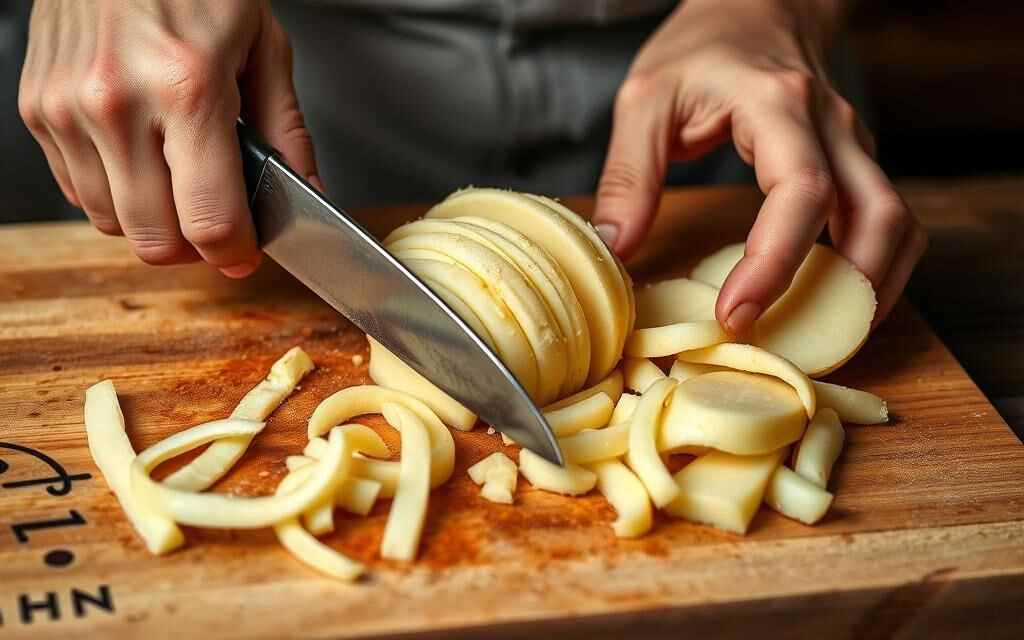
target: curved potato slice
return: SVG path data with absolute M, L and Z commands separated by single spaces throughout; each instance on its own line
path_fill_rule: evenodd
M 686 277 L 662 281 L 636 290 L 637 317 L 636 324 L 637 329 L 662 326 L 685 322 L 712 321 L 716 320 L 715 310 L 718 293 L 718 288 Z
M 629 447 L 629 434 L 630 426 L 628 422 L 620 424 L 614 424 L 605 428 L 596 430 L 585 430 L 571 436 L 560 438 L 558 443 L 566 462 L 583 465 L 611 459 L 625 454 Z
M 609 397 L 613 403 L 617 402 L 623 391 L 624 384 L 622 372 L 616 369 L 604 379 L 598 383 L 544 407 L 543 411 L 548 412 L 560 409 L 580 402 L 600 393 L 603 393 Z
M 618 514 L 612 525 L 613 530 L 618 537 L 631 538 L 641 536 L 651 529 L 653 521 L 651 505 L 646 489 L 643 484 L 629 468 L 616 458 L 588 464 L 588 468 L 596 474 L 598 491 L 602 493 Z
M 607 425 L 612 413 L 614 406 L 609 397 L 602 391 L 577 403 L 552 411 L 545 412 L 544 416 L 556 437 L 570 436 L 585 429 L 598 429 Z
M 627 422 L 632 415 L 639 401 L 641 396 L 628 393 L 624 393 L 620 396 L 608 424 L 614 425 Z
M 809 525 L 813 525 L 825 515 L 833 501 L 833 495 L 819 486 L 784 466 L 779 466 L 772 476 L 765 493 L 764 502 L 779 513 Z
M 630 420 L 629 437 L 629 448 L 626 454 L 626 461 L 643 483 L 656 506 L 663 507 L 674 499 L 679 489 L 658 453 L 657 440 L 664 404 L 678 383 L 667 378 L 656 382 L 643 394 Z
M 625 346 L 625 354 L 632 357 L 663 357 L 727 342 L 730 338 L 715 319 L 710 321 L 686 322 L 635 330 L 629 337 Z
M 801 440 L 793 467 L 795 472 L 821 488 L 826 488 L 833 465 L 841 452 L 845 438 L 845 432 L 835 411 L 831 409 L 822 409 L 814 417 Z
M 668 376 L 681 382 L 697 376 L 715 372 L 729 370 L 729 368 L 720 366 L 687 362 L 678 359 L 673 363 Z
M 648 359 L 644 358 L 640 358 L 626 357 L 623 362 L 624 382 L 626 387 L 635 392 L 641 394 L 645 392 L 649 387 L 659 380 L 666 378 L 664 372 L 656 365 Z
M 386 420 L 401 433 L 402 454 L 400 464 L 400 478 L 381 541 L 381 556 L 395 560 L 414 561 L 418 548 L 426 515 L 427 504 L 430 490 L 431 446 L 428 430 L 421 419 L 407 407 L 399 403 L 387 402 L 382 405 L 382 412 Z
M 597 479 L 593 472 L 577 464 L 567 463 L 563 468 L 555 465 L 527 449 L 521 449 L 519 456 L 519 470 L 523 475 L 534 487 L 548 491 L 565 495 L 579 495 L 587 493 L 595 486 Z
M 879 397 L 867 392 L 838 385 L 815 380 L 813 382 L 819 408 L 829 408 L 835 410 L 842 422 L 867 425 L 880 424 L 888 422 L 888 409 L 886 401 Z

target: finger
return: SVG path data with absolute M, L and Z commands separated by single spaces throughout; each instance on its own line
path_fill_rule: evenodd
M 841 102 L 826 114 L 823 126 L 825 147 L 840 196 L 842 222 L 833 234 L 833 241 L 838 251 L 849 259 L 878 288 L 888 273 L 899 243 L 913 220 L 909 208 L 879 167 L 862 147 L 855 130 L 856 118 L 848 104 Z
M 261 29 L 242 80 L 243 104 L 243 118 L 265 137 L 272 147 L 280 151 L 288 165 L 303 176 L 318 189 L 324 191 L 319 175 L 311 136 L 306 126 L 293 83 L 292 66 L 292 50 L 285 33 L 264 4 Z
M 733 129 L 737 150 L 753 162 L 759 184 L 766 197 L 747 239 L 745 254 L 724 282 L 717 302 L 716 315 L 725 328 L 734 335 L 745 334 L 757 319 L 788 287 L 795 273 L 823 228 L 834 200 L 834 192 L 826 157 L 818 141 L 815 127 L 808 114 L 780 109 L 760 109 L 753 118 L 734 118 Z
M 920 226 L 915 223 L 908 230 L 896 251 L 896 256 L 884 281 L 877 291 L 878 306 L 872 324 L 872 329 L 878 326 L 889 314 L 898 301 L 908 282 L 915 267 L 926 251 L 928 246 L 927 235 Z
M 668 161 L 673 115 L 671 93 L 651 79 L 640 77 L 625 82 L 616 100 L 611 139 L 602 174 L 597 189 L 597 202 L 592 222 L 607 244 L 621 256 L 626 257 L 636 249 L 649 229 L 659 203 Z
M 81 203 L 74 189 L 65 161 L 56 144 L 45 130 L 42 135 L 33 132 L 33 136 L 41 147 L 51 172 L 59 188 L 67 201 L 76 208 L 82 208 Z M 103 231 L 116 235 L 120 229 L 111 228 Z
M 227 100 L 215 101 L 204 109 L 210 116 L 171 118 L 165 127 L 163 153 L 170 171 L 173 198 L 183 236 L 195 248 L 205 261 L 217 267 L 228 277 L 243 277 L 254 271 L 260 260 L 253 224 L 246 197 L 236 127 L 239 99 L 236 93 Z

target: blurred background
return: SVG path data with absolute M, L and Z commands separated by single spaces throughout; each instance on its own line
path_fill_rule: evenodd
M 850 33 L 866 86 L 866 116 L 878 138 L 881 164 L 895 178 L 940 178 L 1024 173 L 1024 64 L 1024 3 L 1017 0 L 903 0 L 899 2 L 861 0 L 850 21 Z M 46 168 L 46 162 L 17 115 L 17 83 L 7 79 L 17 78 L 21 68 L 30 2 L 23 0 L 1 0 L 0 5 L 0 149 L 0 193 L 5 194 L 0 221 L 72 217 L 80 215 L 63 201 Z

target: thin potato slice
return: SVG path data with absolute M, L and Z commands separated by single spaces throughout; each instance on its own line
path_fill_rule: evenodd
M 85 393 L 84 419 L 89 450 L 96 464 L 135 530 L 143 540 L 151 553 L 158 554 L 168 553 L 184 544 L 184 534 L 172 519 L 152 508 L 131 491 L 129 471 L 132 462 L 136 456 L 126 432 L 124 419 L 112 380 L 104 380 L 90 387 Z
M 528 481 L 536 488 L 565 495 L 579 495 L 587 493 L 595 486 L 597 479 L 593 472 L 577 464 L 567 463 L 563 468 L 555 465 L 527 449 L 521 449 L 519 457 L 519 470 Z
M 600 392 L 576 403 L 553 411 L 545 411 L 544 416 L 556 437 L 560 438 L 578 433 L 585 429 L 597 429 L 607 425 L 615 406 L 609 397 L 604 392 Z
M 815 380 L 813 381 L 819 408 L 829 408 L 835 410 L 842 422 L 866 425 L 880 424 L 888 422 L 888 408 L 885 400 L 870 393 L 830 383 Z
M 816 409 L 816 394 L 810 380 L 796 365 L 773 353 L 752 345 L 732 343 L 725 343 L 702 349 L 680 353 L 677 358 L 686 362 L 724 366 L 734 369 L 777 377 L 793 387 L 803 403 L 808 418 L 814 417 Z
M 637 314 L 636 329 L 662 326 L 685 322 L 708 321 L 716 320 L 715 310 L 718 293 L 718 289 L 702 282 L 685 278 L 679 278 L 663 281 L 639 289 L 636 293 Z
M 364 516 L 370 513 L 381 494 L 382 484 L 374 480 L 350 475 L 337 491 L 335 505 L 351 513 Z
M 670 515 L 701 523 L 709 524 L 727 531 L 744 534 L 762 501 L 768 483 L 784 455 L 785 449 L 757 456 L 739 456 L 717 451 L 712 451 L 690 463 L 674 476 L 679 488 L 678 496 L 664 508 Z
M 365 570 L 364 566 L 318 541 L 301 527 L 297 518 L 290 517 L 275 524 L 273 528 L 276 536 L 281 544 L 295 557 L 309 566 L 331 577 L 346 581 L 352 581 L 361 575 Z M 286 494 L 295 490 L 300 484 L 308 479 L 308 474 L 297 475 L 295 471 L 282 480 L 277 489 L 277 495 Z
M 622 371 L 615 370 L 598 383 L 548 405 L 543 408 L 543 412 L 551 412 L 580 402 L 600 393 L 606 394 L 613 403 L 618 401 L 623 391 L 624 385 Z
M 214 428 L 218 423 L 210 423 L 179 432 L 141 452 L 132 463 L 130 471 L 131 488 L 141 501 L 182 524 L 212 528 L 256 528 L 267 527 L 308 510 L 327 497 L 334 495 L 340 481 L 348 475 L 351 459 L 351 450 L 341 431 L 332 431 L 327 451 L 311 473 L 309 479 L 293 492 L 282 495 L 243 498 L 222 494 L 188 492 L 172 489 L 153 481 L 148 473 L 163 461 L 224 436 Z
M 668 378 L 655 382 L 643 395 L 630 420 L 629 435 L 629 448 L 626 454 L 626 461 L 643 483 L 656 506 L 663 507 L 674 499 L 678 492 L 678 487 L 659 455 L 657 444 L 659 427 L 664 406 L 677 383 Z
M 626 422 L 621 424 L 614 424 L 605 428 L 596 430 L 585 430 L 574 435 L 558 439 L 559 447 L 566 462 L 578 464 L 587 464 L 617 457 L 625 454 L 629 447 L 629 434 L 630 424 Z
M 708 373 L 729 370 L 729 368 L 715 365 L 692 363 L 677 359 L 673 364 L 668 375 L 679 382 L 683 382 L 691 378 Z
M 286 468 L 289 472 L 293 472 L 299 469 L 315 462 L 315 459 L 304 455 L 290 455 L 285 458 L 285 464 Z
M 792 388 L 773 377 L 736 371 L 724 371 L 702 375 L 679 384 L 673 394 L 662 419 L 658 445 L 660 451 L 675 451 L 684 446 L 704 446 L 739 455 L 752 455 L 768 453 L 799 440 L 807 423 L 802 405 Z
M 367 335 L 370 348 L 370 357 L 369 374 L 375 383 L 381 386 L 405 392 L 421 400 L 434 411 L 443 422 L 461 431 L 469 431 L 474 427 L 477 418 L 475 414 L 413 369 L 374 339 Z
M 620 397 L 609 420 L 609 424 L 614 425 L 626 422 L 630 419 L 639 401 L 641 396 L 627 393 L 623 393 Z
M 425 519 L 430 488 L 431 446 L 428 429 L 418 415 L 401 403 L 385 402 L 381 408 L 386 421 L 401 432 L 402 450 L 399 482 L 383 534 L 380 551 L 382 557 L 402 561 L 411 561 L 415 559 Z
M 834 496 L 817 485 L 784 466 L 780 465 L 772 476 L 765 493 L 764 502 L 779 513 L 808 525 L 813 525 L 827 513 Z
M 787 359 L 812 376 L 822 376 L 842 365 L 859 350 L 868 336 L 876 305 L 875 294 L 869 280 L 848 261 L 830 248 L 816 243 L 797 271 L 789 288 L 757 321 L 750 337 L 752 343 Z M 691 275 L 696 279 L 721 288 L 729 272 L 743 256 L 744 246 L 739 244 L 727 246 L 698 264 Z
M 618 537 L 631 538 L 641 536 L 650 530 L 653 522 L 651 504 L 646 490 L 643 484 L 631 470 L 619 460 L 613 459 L 591 463 L 587 467 L 596 474 L 598 491 L 602 493 L 616 511 L 617 516 L 612 525 L 613 530 Z
M 500 452 L 496 452 L 468 468 L 467 472 L 473 482 L 482 487 L 480 496 L 494 503 L 512 504 L 517 484 L 518 470 L 514 462 L 507 456 Z
M 230 417 L 247 420 L 264 421 L 293 391 L 298 383 L 316 367 L 307 354 L 299 347 L 293 347 L 272 365 L 268 376 L 242 398 Z M 205 451 L 162 481 L 168 487 L 185 491 L 203 491 L 211 486 L 232 468 L 248 448 L 252 438 L 228 438 L 212 443 Z
M 431 447 L 431 488 L 443 483 L 451 476 L 454 466 L 454 441 L 451 434 L 434 412 L 423 402 L 403 392 L 372 385 L 364 385 L 346 388 L 331 395 L 320 403 L 309 420 L 308 432 L 310 439 L 323 434 L 333 426 L 359 415 L 379 413 L 384 403 L 400 403 L 415 413 L 426 426 L 430 435 Z M 366 469 L 395 464 L 388 461 L 365 461 L 354 468 L 354 473 L 359 476 L 372 478 L 387 486 L 387 478 L 368 474 Z
M 626 387 L 635 392 L 641 394 L 657 381 L 667 377 L 659 367 L 649 360 L 645 358 L 636 358 L 628 357 L 623 360 L 624 381 Z
M 815 416 L 808 427 L 800 443 L 794 464 L 794 471 L 809 481 L 822 488 L 826 487 L 833 466 L 841 452 L 845 437 L 845 432 L 835 411 L 831 409 L 822 409 Z
M 658 357 L 674 355 L 680 352 L 703 348 L 726 342 L 730 339 L 729 335 L 724 331 L 716 320 L 687 322 L 635 330 L 629 337 L 625 346 L 625 354 L 632 357 Z

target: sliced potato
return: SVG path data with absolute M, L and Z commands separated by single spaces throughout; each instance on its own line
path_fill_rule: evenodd
M 620 397 L 609 420 L 609 424 L 613 425 L 628 422 L 634 411 L 641 396 L 628 393 L 623 393 Z
M 651 505 L 647 492 L 643 484 L 629 468 L 616 458 L 592 463 L 587 466 L 597 476 L 597 487 L 616 511 L 617 516 L 612 525 L 613 530 L 618 537 L 631 538 L 641 536 L 650 530 L 653 521 Z
M 624 381 L 626 387 L 635 392 L 641 394 L 645 392 L 653 383 L 667 377 L 661 369 L 651 361 L 645 358 L 638 358 L 626 357 L 623 362 Z
M 382 413 L 389 424 L 401 432 L 402 454 L 400 464 L 400 477 L 382 537 L 380 551 L 382 557 L 396 560 L 409 561 L 415 559 L 425 519 L 430 488 L 431 465 L 430 460 L 432 450 L 429 431 L 418 415 L 401 403 L 387 402 L 382 405 Z
M 677 278 L 663 281 L 638 289 L 636 293 L 637 314 L 636 329 L 662 326 L 685 322 L 710 321 L 716 320 L 715 310 L 718 293 L 717 288 L 696 280 L 685 278 Z
M 813 525 L 823 517 L 832 503 L 833 495 L 815 484 L 784 466 L 780 465 L 772 476 L 765 493 L 764 502 L 779 513 L 809 525 Z
M 599 393 L 603 393 L 608 396 L 613 403 L 618 401 L 623 391 L 624 385 L 622 372 L 617 369 L 601 381 L 596 384 L 548 405 L 543 408 L 544 412 L 548 412 L 560 409 L 587 399 Z
M 578 433 L 585 429 L 596 429 L 607 425 L 614 409 L 614 405 L 609 397 L 604 392 L 600 392 L 576 403 L 553 411 L 545 411 L 544 416 L 556 437 L 560 438 Z
M 474 482 L 481 487 L 481 497 L 493 502 L 512 505 L 517 484 L 518 470 L 514 462 L 507 456 L 500 452 L 496 452 L 468 468 L 467 473 Z
M 534 487 L 548 491 L 565 495 L 578 495 L 587 493 L 595 486 L 597 479 L 593 472 L 577 464 L 567 463 L 563 468 L 555 465 L 527 449 L 521 449 L 519 456 L 519 470 L 523 475 Z
M 888 422 L 888 408 L 885 400 L 867 392 L 817 380 L 813 381 L 819 408 L 829 408 L 835 410 L 842 422 L 867 425 L 880 424 Z
M 615 424 L 598 430 L 584 430 L 574 435 L 558 439 L 558 444 L 566 462 L 578 464 L 586 464 L 617 457 L 625 454 L 629 447 L 629 437 L 630 423 Z
M 841 452 L 845 437 L 845 432 L 835 411 L 831 409 L 822 409 L 814 417 L 801 440 L 794 464 L 794 471 L 809 481 L 822 488 L 826 487 L 833 466 Z
M 637 329 L 628 338 L 625 348 L 626 355 L 633 357 L 658 357 L 674 355 L 684 351 L 699 349 L 726 342 L 731 339 L 715 319 L 710 321 L 686 322 L 656 327 Z
M 667 378 L 655 382 L 643 395 L 630 420 L 629 439 L 629 448 L 626 454 L 626 461 L 643 483 L 654 504 L 659 507 L 663 507 L 674 499 L 678 491 L 678 487 L 659 456 L 657 443 L 661 418 L 665 403 L 678 383 Z

